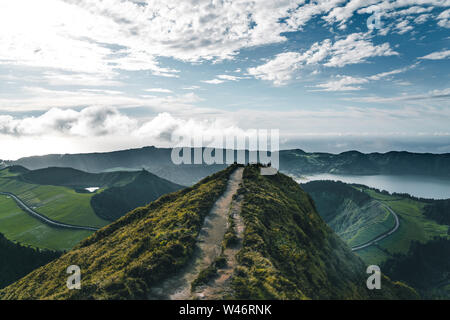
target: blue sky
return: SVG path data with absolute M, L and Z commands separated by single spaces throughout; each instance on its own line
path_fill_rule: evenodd
M 450 0 L 360 0 L 296 1 L 292 0 L 226 1 L 191 0 L 182 1 L 66 0 L 2 0 L 0 6 L 0 159 L 10 159 L 33 154 L 104 151 L 148 145 L 171 146 L 171 135 L 213 135 L 219 133 L 238 135 L 250 129 L 280 129 L 282 148 L 301 148 L 311 151 L 338 152 L 353 149 L 365 151 L 409 150 L 419 152 L 450 152 L 450 86 L 449 69 L 450 47 Z M 368 26 L 368 18 L 378 23 Z

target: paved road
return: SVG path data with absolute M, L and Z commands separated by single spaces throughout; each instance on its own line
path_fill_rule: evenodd
M 66 228 L 68 229 L 81 230 L 96 231 L 100 229 L 98 228 L 86 226 L 80 226 L 62 223 L 51 219 L 35 211 L 28 206 L 19 198 L 15 195 L 11 193 L 7 192 L 0 192 L 0 195 L 5 195 L 11 197 L 17 204 L 22 210 L 44 223 L 54 227 Z
M 351 248 L 352 251 L 355 251 L 363 249 L 370 246 L 379 241 L 389 236 L 395 232 L 396 232 L 400 225 L 399 219 L 396 213 L 388 206 L 378 201 L 377 201 L 379 204 L 385 208 L 394 216 L 395 220 L 395 225 L 391 230 L 386 232 L 372 240 L 361 245 L 356 246 Z

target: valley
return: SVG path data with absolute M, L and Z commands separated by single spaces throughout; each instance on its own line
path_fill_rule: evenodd
M 0 226 L 0 230 L 8 239 L 39 248 L 57 250 L 69 250 L 80 241 L 132 209 L 150 202 L 165 193 L 177 190 L 182 187 L 145 172 L 117 172 L 101 174 L 91 174 L 69 168 L 49 168 L 32 171 L 20 166 L 13 166 L 0 170 Z M 93 193 L 85 189 L 94 186 L 99 186 Z M 108 215 L 104 214 L 103 210 L 107 210 Z

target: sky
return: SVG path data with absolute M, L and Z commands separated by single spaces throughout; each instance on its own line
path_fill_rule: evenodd
M 157 0 L 147 1 L 125 0 L 0 0 L 0 159 L 12 159 L 37 154 L 107 151 L 153 145 L 165 147 L 174 145 L 174 137 L 191 136 L 240 135 L 252 130 L 279 129 L 281 148 L 299 148 L 309 151 L 339 152 L 356 149 L 365 152 L 383 152 L 394 150 L 441 153 L 450 152 L 450 0 L 328 0 L 324 1 L 266 0 Z

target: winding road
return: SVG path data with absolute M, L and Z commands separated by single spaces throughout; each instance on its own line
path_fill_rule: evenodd
M 51 226 L 76 230 L 81 230 L 96 231 L 100 229 L 98 228 L 86 226 L 81 226 L 62 223 L 51 219 L 35 211 L 23 202 L 20 198 L 13 194 L 8 192 L 0 192 L 0 195 L 3 195 L 11 197 L 21 209 L 35 218 L 46 224 Z
M 388 206 L 378 201 L 377 201 L 381 206 L 385 208 L 394 216 L 395 220 L 395 226 L 390 230 L 386 232 L 372 240 L 361 245 L 355 246 L 350 249 L 353 251 L 355 251 L 363 249 L 370 246 L 379 241 L 389 236 L 395 232 L 396 232 L 400 225 L 399 219 L 396 213 Z

